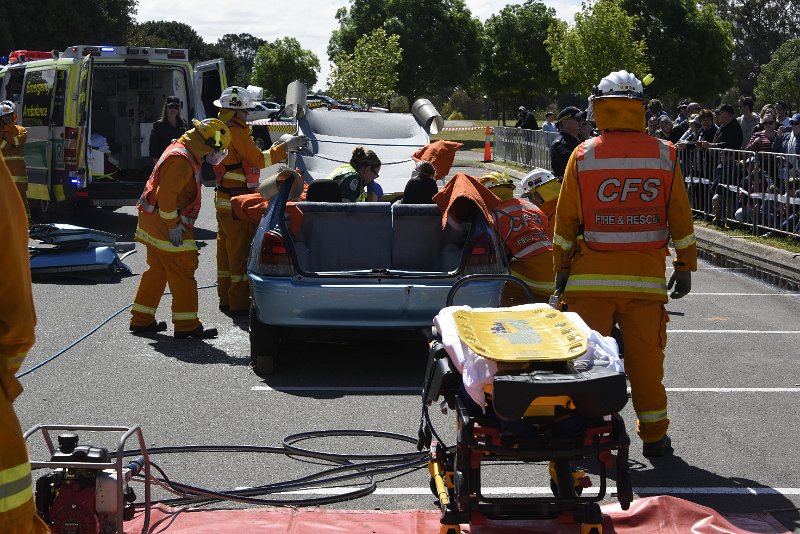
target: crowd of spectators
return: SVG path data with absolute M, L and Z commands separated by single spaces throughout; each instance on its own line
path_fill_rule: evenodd
M 689 100 L 681 100 L 672 117 L 657 98 L 646 103 L 646 131 L 651 135 L 672 142 L 677 148 L 684 175 L 689 177 L 690 200 L 696 210 L 713 215 L 713 220 L 721 224 L 730 219 L 749 224 L 754 223 L 787 232 L 800 233 L 800 119 L 800 113 L 792 114 L 786 102 L 780 101 L 764 105 L 758 113 L 754 111 L 755 103 L 752 97 L 742 96 L 738 101 L 738 111 L 733 105 L 724 103 L 713 109 Z M 541 130 L 560 133 L 551 146 L 551 159 L 554 175 L 562 176 L 570 153 L 580 142 L 597 133 L 592 122 L 587 119 L 587 111 L 569 106 L 558 113 L 548 112 Z M 525 128 L 530 122 L 530 111 L 520 107 L 517 127 Z

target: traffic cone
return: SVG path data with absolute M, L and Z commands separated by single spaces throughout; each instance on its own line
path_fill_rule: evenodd
M 485 132 L 486 136 L 485 139 L 484 154 L 484 158 L 483 162 L 490 162 L 494 160 L 492 160 L 491 149 L 490 139 L 491 133 L 491 127 L 487 126 Z

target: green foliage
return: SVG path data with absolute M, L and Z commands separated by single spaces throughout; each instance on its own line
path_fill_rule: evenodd
M 770 61 L 778 47 L 791 36 L 797 35 L 797 22 L 800 18 L 800 3 L 796 0 L 715 0 L 714 4 L 720 17 L 732 24 L 734 46 L 733 53 L 733 70 L 737 83 L 743 94 L 752 94 L 761 67 Z
M 482 61 L 483 65 L 480 75 L 481 84 L 488 96 L 495 99 L 509 99 L 525 100 L 532 94 L 543 94 L 547 89 L 558 86 L 558 76 L 553 67 L 550 55 L 544 44 L 549 26 L 557 22 L 554 9 L 550 8 L 539 2 L 528 0 L 524 5 L 509 5 L 488 19 L 485 24 L 482 41 Z
M 389 35 L 381 27 L 368 34 L 364 35 L 358 40 L 353 54 L 341 53 L 335 60 L 328 83 L 330 91 L 334 98 L 346 101 L 350 98 L 354 98 L 370 107 L 378 103 L 386 102 L 394 93 L 398 78 L 397 68 L 402 58 L 402 50 L 399 45 L 399 36 Z
M 648 96 L 668 99 L 666 93 L 674 94 L 679 98 L 690 97 L 695 100 L 714 100 L 731 85 L 730 75 L 733 41 L 730 24 L 716 14 L 712 5 L 707 4 L 700 7 L 692 0 L 622 0 L 621 6 L 627 13 L 636 17 L 635 38 L 645 40 L 655 82 L 648 87 Z
M 545 45 L 552 58 L 552 66 L 558 73 L 560 82 L 574 91 L 587 94 L 601 78 L 611 72 L 624 69 L 635 74 L 641 78 L 650 70 L 647 60 L 647 48 L 643 39 L 634 39 L 634 31 L 637 19 L 627 14 L 620 6 L 620 0 L 599 0 L 594 4 L 584 2 L 580 13 L 575 14 L 575 25 L 570 27 L 564 22 L 560 21 L 550 26 Z
M 454 111 L 448 116 L 448 120 L 464 120 L 464 117 L 465 118 L 463 113 L 459 111 Z
M 297 79 L 310 88 L 317 82 L 317 74 L 320 70 L 320 63 L 318 58 L 313 52 L 302 48 L 296 38 L 287 37 L 261 46 L 255 56 L 252 73 L 252 84 L 264 87 L 264 96 L 270 95 L 282 100 L 285 98 L 287 85 Z
M 267 43 L 264 39 L 259 38 L 247 33 L 240 34 L 226 34 L 217 41 L 216 45 L 231 52 L 233 56 L 237 58 L 241 65 L 242 73 L 241 78 L 237 76 L 236 83 L 230 83 L 233 85 L 245 86 L 249 84 L 256 54 L 260 47 Z
M 399 45 L 403 52 L 403 59 L 398 68 L 397 91 L 412 101 L 421 96 L 449 95 L 457 87 L 469 87 L 480 67 L 480 38 L 482 26 L 478 19 L 474 18 L 462 0 L 350 0 L 350 8 L 340 8 L 336 15 L 340 27 L 333 31 L 328 47 L 329 58 L 334 62 L 343 53 L 352 54 L 360 37 L 378 28 L 384 28 L 388 35 L 399 36 Z
M 393 113 L 406 113 L 410 112 L 410 105 L 408 99 L 404 96 L 396 96 L 391 98 L 389 110 Z
M 0 50 L 4 55 L 13 50 L 24 49 L 49 51 L 55 49 L 61 51 L 72 45 L 82 44 L 91 45 L 115 45 L 128 44 L 124 41 L 134 25 L 134 16 L 136 12 L 137 0 L 84 0 L 77 2 L 58 0 L 39 0 L 32 2 L 14 1 L 2 3 L 0 7 Z
M 800 39 L 795 38 L 784 43 L 775 51 L 771 61 L 762 66 L 755 90 L 755 94 L 759 102 L 774 102 L 778 100 L 786 101 L 792 110 L 800 109 L 800 85 L 798 81 L 800 77 Z
M 482 98 L 476 98 L 470 97 L 468 93 L 462 89 L 458 89 L 453 94 L 448 101 L 442 108 L 442 115 L 447 116 L 456 113 L 461 114 L 462 118 L 473 119 L 481 119 L 483 115 L 484 106 Z

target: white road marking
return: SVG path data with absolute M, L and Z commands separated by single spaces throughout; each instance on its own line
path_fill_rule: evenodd
M 287 393 L 294 392 L 317 392 L 348 393 L 352 392 L 381 394 L 391 392 L 402 392 L 421 393 L 421 387 L 383 387 L 377 386 L 373 387 L 365 386 L 360 387 L 338 386 L 288 386 L 284 387 L 252 386 L 250 391 L 261 391 Z M 717 393 L 800 393 L 800 387 L 722 387 L 718 388 L 704 387 L 667 387 L 666 392 L 704 393 L 708 392 Z
M 679 495 L 683 494 L 704 495 L 782 495 L 787 496 L 800 495 L 800 488 L 741 487 L 634 487 L 633 491 L 637 494 L 654 494 L 663 495 L 668 494 Z M 550 487 L 485 487 L 480 490 L 485 495 L 552 495 Z M 377 488 L 373 495 L 406 496 L 415 495 L 432 496 L 430 489 L 419 487 L 398 487 L 394 488 Z M 357 487 L 333 487 L 331 488 L 319 488 L 281 492 L 286 495 L 339 495 L 353 491 Z M 597 488 L 586 488 L 582 494 L 586 495 L 597 494 Z M 607 488 L 607 495 L 616 495 L 616 487 L 611 486 Z

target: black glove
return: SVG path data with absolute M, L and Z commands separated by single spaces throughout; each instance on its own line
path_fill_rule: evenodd
M 555 284 L 555 288 L 554 295 L 561 295 L 565 290 L 570 273 L 567 271 L 560 271 L 556 273 Z
M 675 286 L 675 290 L 670 295 L 671 298 L 678 299 L 688 294 L 691 290 L 691 271 L 681 271 L 675 270 L 672 275 L 668 283 L 667 288 L 669 290 Z

